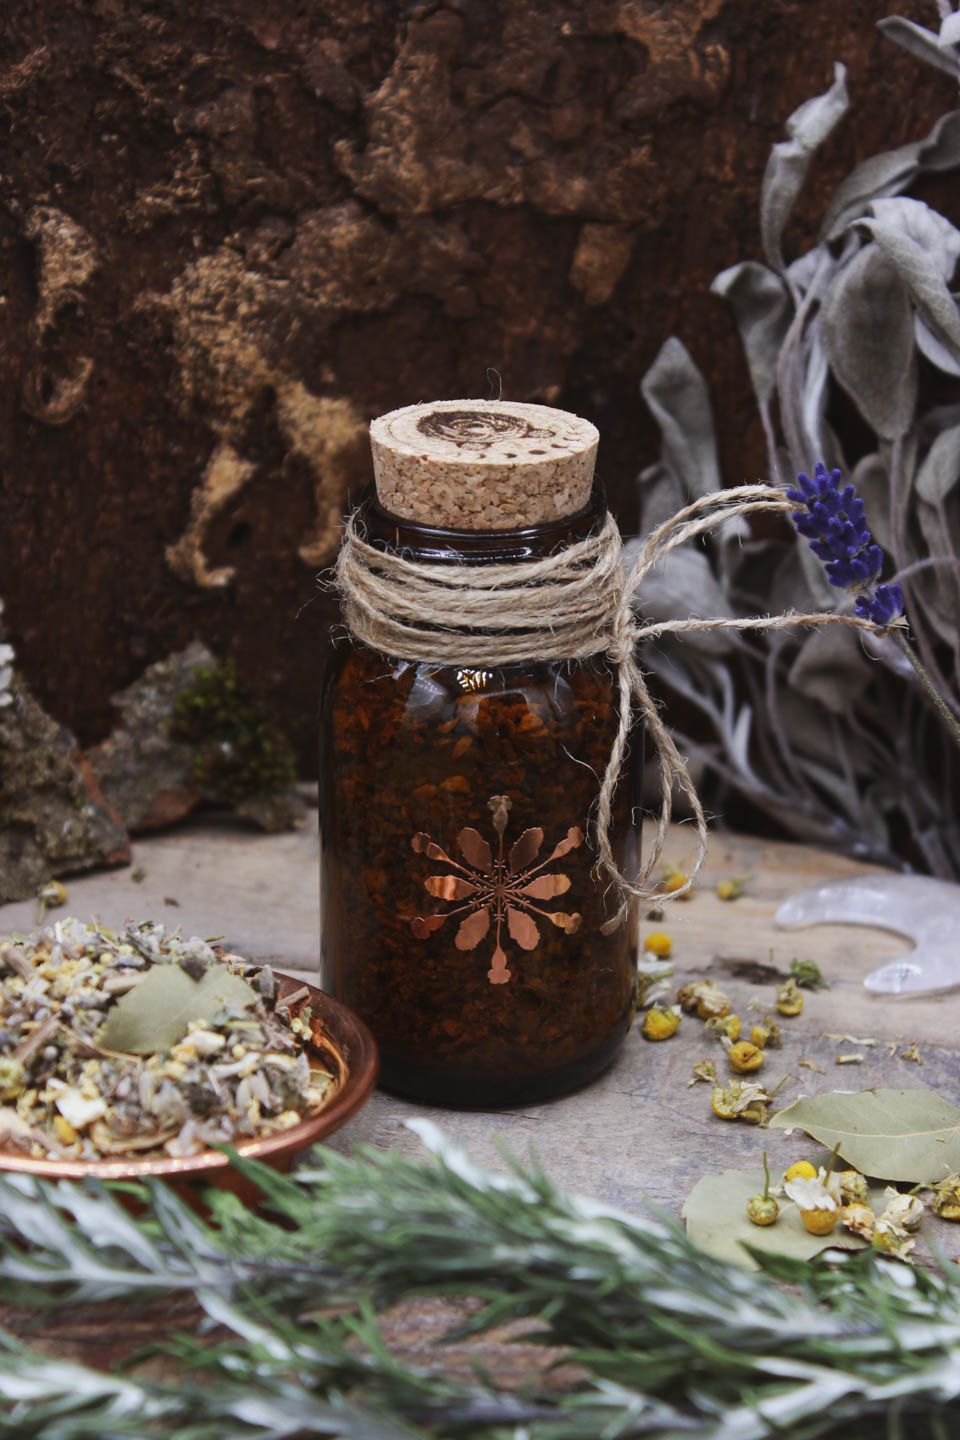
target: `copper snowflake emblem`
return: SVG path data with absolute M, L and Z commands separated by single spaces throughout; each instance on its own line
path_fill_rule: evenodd
M 455 841 L 465 863 L 459 863 L 422 831 L 411 840 L 413 850 L 450 867 L 451 873 L 432 874 L 423 881 L 427 892 L 440 900 L 465 902 L 452 910 L 412 920 L 411 927 L 416 938 L 426 939 L 454 916 L 463 915 L 454 942 L 458 950 L 472 951 L 494 927 L 495 945 L 488 977 L 492 984 L 505 984 L 512 978 L 503 946 L 503 929 L 522 950 L 533 951 L 542 939 L 534 915 L 549 922 L 569 935 L 580 926 L 580 914 L 544 910 L 534 902 L 550 900 L 568 891 L 572 881 L 562 873 L 543 873 L 546 867 L 582 844 L 584 834 L 574 826 L 543 861 L 535 865 L 544 841 L 544 831 L 537 827 L 524 830 L 505 856 L 505 834 L 512 802 L 507 795 L 494 795 L 488 801 L 497 838 L 497 850 L 474 828 L 464 827 Z

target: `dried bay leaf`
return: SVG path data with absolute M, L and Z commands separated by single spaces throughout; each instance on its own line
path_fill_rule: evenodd
M 109 1050 L 131 1054 L 151 1054 L 166 1051 L 182 1037 L 192 1020 L 211 1020 L 226 1006 L 247 1007 L 256 1003 L 257 995 L 243 978 L 222 966 L 210 967 L 198 983 L 175 964 L 154 965 L 136 988 L 123 995 L 112 1008 L 98 1036 L 98 1043 Z
M 800 1099 L 772 1117 L 770 1126 L 786 1130 L 800 1129 L 830 1149 L 839 1144 L 840 1157 L 863 1173 L 883 1180 L 915 1184 L 935 1181 L 952 1171 L 960 1170 L 960 1109 L 932 1090 L 923 1087 L 907 1089 L 871 1089 L 858 1092 L 828 1092 Z
M 781 1201 L 782 1213 L 774 1226 L 758 1227 L 748 1220 L 745 1207 L 751 1197 L 763 1191 L 764 1179 L 762 1167 L 752 1170 L 728 1170 L 702 1178 L 687 1197 L 681 1212 L 690 1240 L 712 1256 L 748 1269 L 759 1269 L 758 1265 L 744 1247 L 748 1246 L 767 1253 L 799 1260 L 811 1259 L 825 1249 L 838 1248 L 850 1250 L 866 1248 L 866 1243 L 840 1226 L 827 1236 L 814 1236 L 804 1228 L 797 1209 L 790 1203 Z

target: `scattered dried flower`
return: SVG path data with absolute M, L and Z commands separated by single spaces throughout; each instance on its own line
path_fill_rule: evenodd
M 705 1024 L 705 1029 L 715 1034 L 721 1039 L 725 1038 L 734 1043 L 739 1039 L 742 1027 L 739 1017 L 733 1014 L 722 1016 L 714 1016 L 708 1019 Z
M 748 1041 L 740 1041 L 736 1043 L 732 1043 L 724 1036 L 723 1041 L 732 1070 L 740 1074 L 753 1072 L 761 1068 L 765 1059 L 764 1052 L 759 1048 Z
M 804 1006 L 804 997 L 795 980 L 791 977 L 781 985 L 777 992 L 776 1001 L 776 1009 L 781 1015 L 792 1017 L 800 1014 Z
M 751 1197 L 747 1202 L 746 1211 L 748 1219 L 755 1225 L 762 1227 L 767 1227 L 776 1223 L 780 1213 L 780 1208 L 775 1198 L 770 1192 L 770 1174 L 766 1150 L 763 1157 L 765 1185 L 762 1192 Z
M 922 1067 L 924 1062 L 920 1053 L 916 1041 L 900 1052 L 899 1058 L 905 1061 L 914 1063 Z
M 654 1041 L 661 1041 L 669 1039 L 677 1032 L 681 1019 L 681 1014 L 677 1007 L 666 1008 L 652 1007 L 645 1015 L 642 1027 L 642 1033 L 647 1040 Z
M 687 899 L 693 894 L 693 888 L 690 876 L 683 870 L 670 863 L 665 863 L 662 868 L 662 878 L 661 888 L 665 894 L 675 895 L 679 899 Z
M 871 1241 L 873 1237 L 876 1223 L 876 1218 L 874 1212 L 868 1204 L 856 1202 L 843 1205 L 840 1210 L 839 1215 L 841 1224 L 852 1233 L 865 1240 Z
M 696 1013 L 700 1019 L 705 1020 L 714 1017 L 722 1017 L 730 1013 L 731 1003 L 729 999 L 713 981 L 698 981 L 681 987 L 678 991 L 677 998 L 684 1011 L 688 1013 Z
M 767 1118 L 767 1108 L 771 1097 L 762 1086 L 754 1082 L 733 1082 L 728 1087 L 718 1086 L 713 1091 L 711 1106 L 713 1113 L 719 1118 L 727 1120 L 738 1120 L 748 1124 L 764 1125 Z
M 61 907 L 67 903 L 68 893 L 66 886 L 60 880 L 50 880 L 41 887 L 37 894 L 38 908 L 38 922 L 42 920 L 48 909 Z
M 806 1160 L 800 1160 L 792 1164 L 785 1172 L 783 1181 L 788 1182 L 798 1179 L 817 1179 L 817 1168 L 810 1162 Z
M 742 894 L 746 881 L 746 877 L 739 876 L 722 879 L 716 886 L 716 892 L 717 898 L 723 901 L 733 901 Z
M 692 1077 L 688 1084 L 688 1088 L 695 1085 L 699 1082 L 706 1082 L 716 1086 L 719 1079 L 714 1061 L 710 1059 L 704 1059 L 694 1063 L 692 1070 Z
M 778 1023 L 766 1015 L 761 1022 L 751 1027 L 750 1040 L 756 1045 L 763 1049 L 772 1048 L 782 1048 L 782 1035 Z
M 839 1065 L 862 1064 L 864 1058 L 862 1054 L 858 1053 L 849 1053 L 839 1055 L 835 1057 L 835 1064 Z
M 960 1174 L 952 1173 L 932 1187 L 932 1199 L 931 1203 L 935 1214 L 942 1219 L 953 1222 L 960 1221 Z
M 802 1055 L 798 1061 L 798 1066 L 809 1069 L 821 1075 L 827 1073 L 817 1063 Z
M 925 1212 L 925 1206 L 920 1196 L 913 1193 L 901 1193 L 889 1186 L 884 1190 L 889 1202 L 879 1220 L 897 1230 L 901 1230 L 907 1233 L 915 1233 L 921 1226 Z
M 844 1204 L 849 1205 L 854 1204 L 867 1205 L 869 1196 L 868 1187 L 866 1179 L 861 1173 L 854 1169 L 847 1169 L 839 1173 L 841 1197 Z
M 653 932 L 645 937 L 643 948 L 658 958 L 665 959 L 670 956 L 672 949 L 672 939 L 666 932 Z

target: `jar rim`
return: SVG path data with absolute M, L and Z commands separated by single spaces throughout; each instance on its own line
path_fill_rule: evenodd
M 367 487 L 359 503 L 357 515 L 364 538 L 371 546 L 422 561 L 460 563 L 503 563 L 544 557 L 598 532 L 608 514 L 605 493 L 600 479 L 595 476 L 588 504 L 570 515 L 520 528 L 480 530 L 429 526 L 390 512 L 379 501 L 373 483 Z

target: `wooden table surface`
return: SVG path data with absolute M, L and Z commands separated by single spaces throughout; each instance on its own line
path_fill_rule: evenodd
M 879 963 L 904 952 L 904 941 L 884 931 L 834 926 L 782 933 L 773 926 L 774 910 L 791 892 L 816 882 L 864 872 L 866 866 L 809 848 L 717 832 L 699 888 L 691 899 L 667 905 L 663 921 L 643 927 L 667 931 L 672 936 L 675 982 L 712 977 L 727 990 L 744 1020 L 770 1005 L 794 955 L 817 960 L 831 988 L 808 993 L 802 1017 L 783 1021 L 784 1049 L 770 1052 L 762 1078 L 772 1084 L 787 1075 L 777 1101 L 824 1089 L 929 1085 L 960 1101 L 960 993 L 924 999 L 878 999 L 863 990 L 862 977 Z M 703 1173 L 753 1161 L 758 1150 L 757 1131 L 712 1117 L 708 1085 L 687 1086 L 694 1060 L 723 1054 L 697 1021 L 686 1020 L 678 1037 L 659 1045 L 645 1042 L 634 1028 L 617 1063 L 597 1082 L 575 1095 L 521 1110 L 465 1113 L 432 1110 L 379 1094 L 331 1143 L 344 1152 L 361 1141 L 417 1153 L 419 1142 L 404 1124 L 413 1115 L 430 1115 L 483 1162 L 498 1164 L 498 1141 L 523 1155 L 534 1149 L 545 1168 L 568 1186 L 631 1210 L 648 1200 L 675 1210 Z M 116 925 L 129 918 L 153 918 L 181 927 L 185 934 L 224 935 L 236 950 L 315 980 L 318 954 L 318 842 L 315 829 L 268 837 L 208 822 L 138 842 L 133 867 L 72 880 L 66 912 Z M 33 904 L 0 906 L 0 932 L 30 928 L 36 918 Z M 773 1164 L 803 1148 L 802 1139 L 771 1130 L 764 1136 Z M 718 878 L 746 875 L 745 892 L 733 902 L 719 902 L 713 890 Z M 680 865 L 694 850 L 691 834 L 675 826 L 667 854 Z M 827 1039 L 830 1030 L 882 1042 L 868 1047 Z M 863 1065 L 836 1067 L 838 1053 L 863 1052 Z M 912 1041 L 918 1043 L 923 1066 L 902 1058 Z M 822 1068 L 822 1075 L 799 1064 L 801 1056 Z
M 745 1020 L 769 1007 L 794 955 L 817 960 L 831 988 L 808 993 L 802 1016 L 782 1022 L 784 1049 L 770 1052 L 762 1078 L 772 1085 L 786 1075 L 778 1102 L 826 1089 L 927 1085 L 960 1102 L 960 993 L 911 1001 L 868 996 L 861 983 L 869 969 L 905 951 L 905 942 L 885 931 L 835 926 L 781 933 L 772 922 L 778 903 L 801 887 L 863 872 L 869 867 L 809 848 L 716 832 L 701 881 L 693 898 L 667 906 L 663 920 L 643 928 L 668 931 L 673 940 L 674 984 L 708 976 L 720 982 Z M 765 1145 L 773 1168 L 817 1151 L 802 1137 L 720 1121 L 710 1113 L 710 1086 L 688 1086 L 693 1061 L 709 1056 L 722 1062 L 722 1051 L 696 1020 L 686 1020 L 678 1036 L 662 1044 L 645 1043 L 635 1026 L 617 1063 L 590 1088 L 553 1102 L 512 1111 L 456 1113 L 415 1106 L 381 1093 L 328 1143 L 347 1153 L 360 1141 L 416 1154 L 421 1145 L 404 1124 L 411 1116 L 431 1116 L 483 1163 L 502 1167 L 498 1144 L 504 1142 L 522 1157 L 532 1152 L 562 1185 L 636 1212 L 649 1201 L 676 1214 L 692 1186 L 705 1174 L 757 1163 Z M 318 841 L 315 828 L 269 838 L 209 821 L 137 843 L 133 867 L 74 879 L 66 912 L 115 926 L 127 919 L 158 919 L 191 934 L 223 935 L 237 951 L 315 980 L 318 951 Z M 97 1364 L 166 1330 L 190 1325 L 192 1313 L 180 1297 L 132 1322 L 109 1307 L 73 1309 L 38 1334 L 41 1342 L 57 1353 Z M 450 1306 L 432 1301 L 404 1308 L 398 1325 L 399 1349 L 413 1358 L 449 1324 Z M 0 906 L 0 933 L 33 928 L 34 904 Z M 667 856 L 681 866 L 694 850 L 691 832 L 674 827 Z M 713 891 L 718 878 L 747 876 L 744 893 L 733 902 L 720 902 Z M 497 1367 L 522 1365 L 524 1347 L 499 1347 Z M 473 1343 L 468 1360 L 489 1363 L 490 1337 Z M 27 1317 L 0 1307 L 0 1324 L 18 1329 Z M 856 1051 L 865 1056 L 862 1065 L 837 1067 L 836 1055 Z M 831 1039 L 828 1031 L 880 1042 L 869 1046 Z M 960 1250 L 960 1227 L 950 1227 L 946 1249 Z M 904 1059 L 903 1050 L 916 1041 L 923 1065 Z M 800 1065 L 801 1056 L 824 1073 Z

